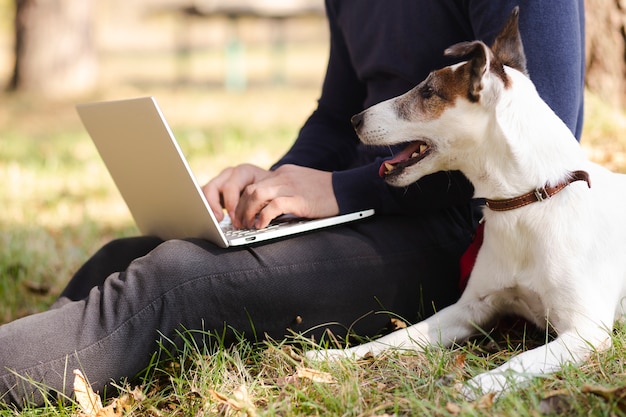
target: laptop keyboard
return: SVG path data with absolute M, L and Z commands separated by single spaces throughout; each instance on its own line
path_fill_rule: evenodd
M 260 229 L 235 229 L 229 216 L 225 215 L 224 219 L 220 222 L 220 226 L 225 236 L 229 238 L 243 237 L 274 230 L 282 226 L 304 221 L 301 219 L 289 216 L 281 216 L 273 220 L 266 228 Z

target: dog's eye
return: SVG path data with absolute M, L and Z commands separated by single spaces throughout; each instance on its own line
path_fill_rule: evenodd
M 435 93 L 433 88 L 427 84 L 420 89 L 420 95 L 422 99 L 428 99 L 432 97 Z

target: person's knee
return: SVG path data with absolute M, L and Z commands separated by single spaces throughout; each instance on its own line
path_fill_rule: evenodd
M 170 276 L 183 274 L 187 275 L 197 268 L 206 263 L 206 258 L 209 254 L 197 245 L 190 241 L 184 240 L 169 240 L 159 244 L 149 255 L 149 262 L 153 267 L 158 269 L 161 274 Z
M 149 252 L 163 242 L 160 238 L 149 236 L 137 236 L 135 237 L 130 237 L 115 239 L 105 244 L 98 252 L 106 256 L 116 258 L 121 257 L 120 254 L 127 254 L 131 253 L 137 256 L 140 256 Z

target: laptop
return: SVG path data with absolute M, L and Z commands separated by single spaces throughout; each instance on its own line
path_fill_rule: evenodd
M 157 236 L 165 240 L 180 238 L 201 238 L 209 240 L 223 248 L 254 243 L 327 227 L 369 217 L 375 213 L 372 209 L 320 219 L 297 219 L 290 215 L 275 219 L 266 229 L 252 230 L 235 230 L 226 222 L 218 223 L 154 97 L 142 97 L 132 99 L 79 104 L 77 110 L 80 117 L 142 234 Z

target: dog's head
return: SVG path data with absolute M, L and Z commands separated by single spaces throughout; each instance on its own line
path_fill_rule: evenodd
M 512 82 L 510 75 L 511 69 L 526 74 L 526 63 L 518 28 L 518 8 L 515 8 L 491 48 L 480 41 L 466 42 L 454 45 L 445 51 L 446 55 L 458 57 L 469 56 L 468 60 L 433 72 L 421 83 L 405 94 L 378 104 L 354 116 L 351 121 L 357 133 L 363 143 L 371 145 L 391 145 L 406 144 L 405 149 L 380 166 L 380 174 L 390 185 L 405 186 L 428 174 L 443 170 L 462 169 L 461 161 L 468 150 L 479 145 L 493 128 L 495 107 L 501 94 L 509 88 Z

